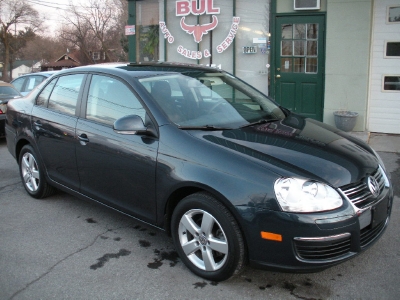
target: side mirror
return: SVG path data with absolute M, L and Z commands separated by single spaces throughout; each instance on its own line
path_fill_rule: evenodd
M 130 115 L 122 117 L 114 122 L 113 130 L 118 133 L 121 134 L 131 135 L 142 134 L 146 134 L 147 130 L 141 117 L 137 115 Z

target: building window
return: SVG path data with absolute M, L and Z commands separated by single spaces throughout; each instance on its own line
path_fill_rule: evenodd
M 146 1 L 136 1 L 137 22 L 136 27 L 136 35 L 138 51 L 137 56 L 137 61 L 156 61 L 160 60 L 160 39 L 159 22 L 161 14 L 160 7 L 163 7 L 163 1 L 155 0 L 148 0 Z M 175 8 L 175 2 L 174 5 Z
M 388 6 L 387 17 L 387 22 L 390 24 L 396 23 L 400 23 L 400 6 L 390 6 L 389 8 Z
M 391 42 L 386 42 L 385 46 L 385 57 L 389 58 L 393 57 L 396 58 L 400 58 L 400 41 L 389 41 Z
M 318 73 L 317 67 L 318 65 L 318 24 L 283 24 L 281 28 L 282 39 L 281 46 L 281 72 L 306 73 Z
M 386 91 L 395 91 L 400 92 L 400 75 L 385 75 L 383 81 L 383 90 Z
M 93 60 L 100 60 L 100 52 L 93 52 L 92 56 Z

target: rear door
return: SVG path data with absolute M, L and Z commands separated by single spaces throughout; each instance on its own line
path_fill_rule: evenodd
M 32 128 L 40 155 L 46 167 L 49 177 L 53 180 L 74 189 L 78 190 L 79 186 L 79 178 L 76 166 L 76 161 L 75 148 L 78 143 L 75 134 L 75 129 L 78 118 L 76 115 L 76 110 L 79 105 L 79 100 L 83 89 L 83 85 L 85 78 L 85 74 L 74 74 L 54 78 L 41 92 L 38 96 L 32 112 Z
M 86 95 L 87 103 L 83 117 L 78 120 L 76 129 L 78 138 L 80 142 L 76 150 L 77 162 L 81 184 L 80 190 L 84 194 L 101 202 L 152 223 L 156 221 L 155 182 L 156 162 L 158 146 L 158 138 L 127 134 L 129 135 L 119 134 L 113 131 L 113 124 L 115 120 L 127 115 L 139 115 L 144 121 L 146 117 L 146 111 L 136 95 L 127 84 L 118 78 L 96 74 L 91 77 L 90 86 Z

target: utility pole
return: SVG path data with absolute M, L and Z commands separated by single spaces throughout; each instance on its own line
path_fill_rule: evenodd
M 135 32 L 136 30 L 136 0 L 127 0 L 128 2 L 128 25 L 134 25 L 135 27 Z M 136 62 L 136 33 L 133 35 L 128 35 L 129 54 L 128 57 L 130 62 Z

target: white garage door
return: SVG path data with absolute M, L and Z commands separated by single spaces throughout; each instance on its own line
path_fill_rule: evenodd
M 371 59 L 371 69 L 369 101 L 369 107 L 368 130 L 374 132 L 400 134 L 400 0 L 374 0 L 372 48 Z

